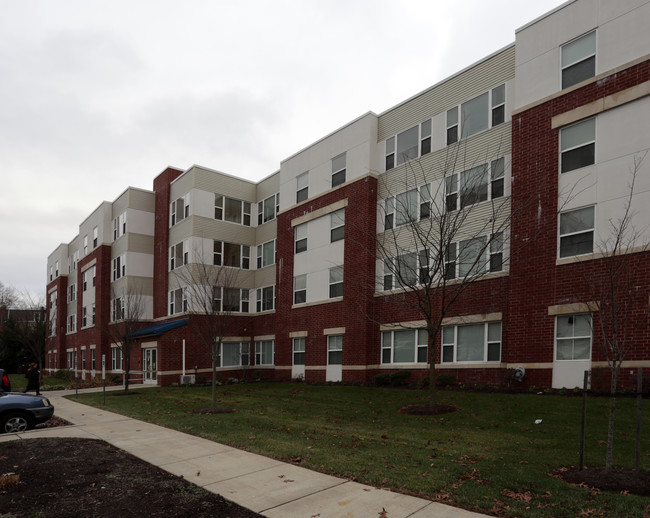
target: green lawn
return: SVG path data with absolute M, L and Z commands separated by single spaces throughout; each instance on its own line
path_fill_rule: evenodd
M 426 401 L 426 391 L 344 386 L 316 386 L 286 383 L 253 383 L 218 387 L 218 406 L 236 409 L 236 413 L 212 414 L 191 414 L 191 410 L 210 407 L 210 387 L 178 387 L 138 389 L 138 394 L 125 397 L 109 391 L 106 398 L 108 410 L 131 416 L 261 454 L 298 463 L 305 467 L 375 486 L 418 495 L 472 509 L 496 512 L 509 516 L 544 517 L 574 517 L 593 508 L 594 513 L 582 516 L 642 517 L 650 513 L 650 499 L 635 496 L 598 492 L 569 485 L 550 475 L 555 468 L 578 465 L 582 398 L 531 394 L 512 395 L 445 391 L 439 391 L 440 401 L 460 407 L 458 412 L 441 416 L 409 416 L 398 413 L 400 406 Z M 635 398 L 622 398 L 618 400 L 615 448 L 616 465 L 634 467 Z M 588 403 L 588 429 L 585 461 L 587 465 L 603 465 L 605 453 L 607 399 L 591 397 Z M 101 406 L 102 393 L 79 394 L 79 402 Z M 646 432 L 642 462 L 642 469 L 650 469 L 650 454 Z M 643 425 L 647 431 L 650 419 L 646 409 Z

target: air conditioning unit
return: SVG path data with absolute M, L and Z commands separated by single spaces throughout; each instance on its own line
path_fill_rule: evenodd
M 191 375 L 181 375 L 180 377 L 179 384 L 182 385 L 186 385 L 195 384 L 195 375 L 193 374 Z

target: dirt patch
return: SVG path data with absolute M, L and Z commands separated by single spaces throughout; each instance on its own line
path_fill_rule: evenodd
M 424 404 L 415 404 L 402 407 L 398 411 L 403 414 L 412 415 L 440 415 L 454 412 L 459 410 L 459 408 L 452 405 L 438 404 L 434 405 Z
M 237 412 L 233 409 L 225 408 L 204 408 L 200 409 L 188 411 L 188 413 L 193 414 L 217 414 L 232 413 Z
M 0 474 L 14 474 L 0 478 L 0 499 L 3 513 L 12 514 L 20 518 L 33 516 L 62 518 L 95 517 L 132 517 L 167 518 L 171 516 L 182 518 L 258 518 L 262 515 L 238 506 L 183 479 L 170 474 L 102 441 L 89 439 L 63 438 L 35 438 L 0 443 Z
M 554 475 L 569 483 L 598 490 L 644 496 L 650 496 L 650 471 L 623 469 L 612 469 L 608 474 L 602 466 L 595 468 L 586 468 L 582 470 L 575 468 L 565 468 L 555 471 Z

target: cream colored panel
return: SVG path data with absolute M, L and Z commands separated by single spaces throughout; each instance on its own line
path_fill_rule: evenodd
M 155 209 L 155 196 L 153 192 L 132 188 L 128 188 L 129 202 L 129 208 L 130 208 L 153 213 Z
M 272 240 L 277 237 L 277 218 L 256 228 L 256 232 L 255 239 L 257 244 L 261 244 Z
M 253 203 L 257 201 L 256 196 L 256 185 L 252 182 L 238 178 L 222 173 L 199 167 L 194 167 L 190 170 L 195 174 L 195 187 L 199 189 L 221 194 L 233 198 L 251 202 Z
M 255 287 L 259 288 L 276 284 L 276 264 L 269 266 L 255 271 Z

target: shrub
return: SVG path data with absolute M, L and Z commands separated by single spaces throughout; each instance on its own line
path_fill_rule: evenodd
M 454 383 L 455 381 L 455 377 L 453 374 L 447 373 L 442 373 L 444 374 L 440 374 L 437 378 L 437 385 L 441 387 L 445 387 L 450 385 Z
M 378 374 L 374 377 L 374 381 L 377 386 L 385 386 L 389 385 L 391 381 L 390 374 L 386 373 L 380 373 L 382 374 Z
M 61 369 L 59 370 L 58 370 L 54 373 L 53 377 L 60 380 L 68 381 L 72 381 L 74 380 L 74 376 L 73 372 L 67 369 Z
M 425 388 L 429 387 L 430 383 L 430 377 L 428 376 L 423 376 L 425 377 L 421 378 L 417 385 L 421 388 Z
M 411 375 L 411 371 L 407 370 L 400 370 L 390 374 L 390 384 L 394 386 L 399 386 L 407 384 L 407 382 Z

